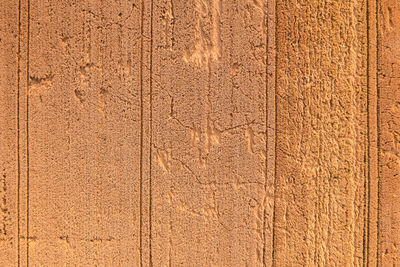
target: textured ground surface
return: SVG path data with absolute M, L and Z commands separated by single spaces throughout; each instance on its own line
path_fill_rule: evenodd
M 0 266 L 366 266 L 400 266 L 400 2 L 396 0 L 228 0 L 119 0 L 61 1 L 4 0 L 0 9 Z

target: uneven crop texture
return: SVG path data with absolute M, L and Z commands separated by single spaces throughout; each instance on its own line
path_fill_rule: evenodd
M 400 266 L 400 2 L 396 0 L 87 0 L 3 0 L 0 4 L 0 266 L 349 266 Z

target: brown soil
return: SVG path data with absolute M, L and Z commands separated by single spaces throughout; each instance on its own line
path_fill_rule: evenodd
M 180 1 L 176 0 L 60 1 L 4 0 L 0 13 L 0 266 L 370 266 L 400 266 L 400 90 L 400 2 L 396 0 L 358 1 L 243 0 L 239 1 L 205 0 Z

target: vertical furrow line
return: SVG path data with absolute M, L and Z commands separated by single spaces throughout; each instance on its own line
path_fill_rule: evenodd
M 269 29 L 268 16 L 269 4 L 268 6 L 269 1 L 267 1 L 266 4 L 266 13 L 265 17 L 266 29 L 266 49 L 265 47 L 266 58 L 265 65 L 266 63 L 265 69 L 266 73 L 265 74 L 265 87 L 266 113 L 265 117 L 266 121 L 265 120 L 266 127 L 266 131 L 265 156 L 266 154 L 265 161 L 265 168 L 264 191 L 264 203 L 263 226 L 262 234 L 263 238 L 263 256 L 262 258 L 263 262 L 263 266 L 266 266 L 265 258 L 266 256 L 266 236 L 265 232 L 266 226 L 266 207 L 265 203 L 266 203 L 265 199 L 267 194 L 267 190 L 268 168 L 268 120 L 268 109 L 269 105 L 268 104 L 269 100 L 268 95 L 268 64 L 269 60 L 268 53 L 269 33 Z
M 381 166 L 380 155 L 381 157 L 380 140 L 380 99 L 379 76 L 379 55 L 380 45 L 379 34 L 380 30 L 379 25 L 379 15 L 380 1 L 376 0 L 376 79 L 377 101 L 377 111 L 376 109 L 377 122 L 377 178 L 378 182 L 377 195 L 377 250 L 376 254 L 377 266 L 380 266 L 380 243 L 379 245 L 380 239 L 380 213 L 381 205 L 380 201 L 381 189 L 381 181 L 380 176 Z
M 278 75 L 277 77 L 278 69 L 278 30 L 278 0 L 275 0 L 275 9 L 274 13 L 275 27 L 275 65 L 274 72 L 275 78 L 274 76 L 275 82 L 275 120 L 274 124 L 275 128 L 274 135 L 275 142 L 274 151 L 274 193 L 273 200 L 274 198 L 273 217 L 273 227 L 272 231 L 273 231 L 272 235 L 273 239 L 272 260 L 272 266 L 276 266 L 276 257 L 275 253 L 277 240 L 276 239 L 276 204 L 277 182 L 277 148 L 278 144 L 277 139 L 277 126 L 278 122 L 277 120 L 278 108 L 277 104 L 278 88 Z
M 16 113 L 17 113 L 17 152 L 17 263 L 18 267 L 20 266 L 20 179 L 21 175 L 20 170 L 20 79 L 20 74 L 21 70 L 20 69 L 21 47 L 20 43 L 21 39 L 21 0 L 19 0 L 18 5 L 18 36 L 17 59 L 17 97 L 16 101 L 17 107 Z
M 370 63 L 371 65 L 370 53 L 370 4 L 369 0 L 367 0 L 366 10 L 367 16 L 367 32 L 366 30 L 367 38 L 367 67 L 366 65 L 367 71 L 367 133 L 368 131 L 367 138 L 367 183 L 368 181 L 367 190 L 367 223 L 366 246 L 366 266 L 368 266 L 370 247 L 370 217 L 371 211 L 370 207 L 371 203 L 371 137 L 370 114 L 370 99 L 371 101 L 370 92 L 371 88 L 370 87 Z
M 367 266 L 368 259 L 369 245 L 369 231 L 370 223 L 369 225 L 370 207 L 370 114 L 369 110 L 370 92 L 369 74 L 370 68 L 370 55 L 369 57 L 370 49 L 370 37 L 369 30 L 370 26 L 369 15 L 369 0 L 366 0 L 366 36 L 367 40 L 366 55 L 366 72 L 367 102 L 367 148 L 365 152 L 366 156 L 366 162 L 367 166 L 366 175 L 364 185 L 364 224 L 363 257 L 363 266 Z
M 142 0 L 141 3 L 141 18 L 140 22 L 141 26 L 141 41 L 140 64 L 140 123 L 141 121 L 140 128 L 140 161 L 139 188 L 140 186 L 139 193 L 139 203 L 140 207 L 139 208 L 140 212 L 139 219 L 139 248 L 140 252 L 139 256 L 140 266 L 143 266 L 142 251 L 142 247 L 143 239 L 142 241 L 143 228 L 143 224 L 142 220 L 143 216 L 143 163 L 143 40 L 144 42 L 143 33 L 144 33 L 143 26 L 144 18 L 143 14 L 144 10 L 144 1 Z
M 27 0 L 27 68 L 26 80 L 27 85 L 26 98 L 26 155 L 27 159 L 26 160 L 27 167 L 26 174 L 27 180 L 26 191 L 27 197 L 26 218 L 26 242 L 27 250 L 26 254 L 27 266 L 29 267 L 29 81 L 30 77 L 29 74 L 29 70 L 30 48 L 29 50 L 30 44 L 30 0 Z
M 378 0 L 367 0 L 367 5 L 366 9 L 367 15 L 367 67 L 367 129 L 368 133 L 366 137 L 367 139 L 367 169 L 366 208 L 366 221 L 365 246 L 366 246 L 364 255 L 365 259 L 365 266 L 374 266 L 378 264 L 377 262 L 378 228 L 379 220 L 378 215 L 379 203 L 378 205 L 379 183 L 379 170 L 378 153 L 379 155 L 378 143 L 379 127 L 378 122 L 379 110 L 378 103 L 379 99 L 378 90 L 378 64 L 377 60 L 378 50 L 373 50 L 378 48 L 377 41 L 377 20 L 378 16 L 377 11 L 377 6 Z
M 152 146 L 153 142 L 152 135 L 153 130 L 152 127 L 152 106 L 153 108 L 152 101 L 152 81 L 153 77 L 152 74 L 153 46 L 153 1 L 151 1 L 151 5 L 150 16 L 151 16 L 150 23 L 150 78 L 149 82 L 150 104 L 150 111 L 149 109 L 150 115 L 150 131 L 149 164 L 149 218 L 149 263 L 151 267 L 153 266 L 152 259 Z

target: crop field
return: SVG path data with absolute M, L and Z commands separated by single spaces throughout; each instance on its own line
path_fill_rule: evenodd
M 21 266 L 182 266 L 186 267 L 209 266 L 400 266 L 400 1 L 395 0 L 13 0 L 2 0 L 0 4 L 0 267 Z

